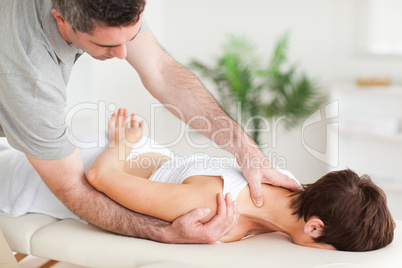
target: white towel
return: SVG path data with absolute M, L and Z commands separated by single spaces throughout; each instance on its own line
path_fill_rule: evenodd
M 43 213 L 60 219 L 71 218 L 81 220 L 78 216 L 65 207 L 49 189 L 29 162 L 24 154 L 12 148 L 4 142 L 3 138 L 0 147 L 0 214 L 10 216 L 20 216 L 30 212 L 35 213 Z
M 29 213 L 42 213 L 60 219 L 72 218 L 82 220 L 79 216 L 70 211 L 50 190 L 40 177 L 39 175 L 31 165 L 24 154 L 12 148 L 7 142 L 5 138 L 0 138 L 0 214 L 10 216 L 20 216 Z M 143 137 L 134 147 L 130 156 L 138 155 L 147 152 L 156 152 L 170 156 L 172 153 L 167 149 L 147 137 Z M 79 148 L 84 165 L 85 172 L 87 173 L 98 155 L 104 150 L 104 147 L 87 146 L 87 148 Z M 79 138 L 80 144 L 91 144 L 90 142 L 99 140 L 103 138 L 105 134 L 94 133 Z

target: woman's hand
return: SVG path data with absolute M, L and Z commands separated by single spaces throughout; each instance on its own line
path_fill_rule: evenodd
M 115 113 L 111 116 L 108 127 L 109 127 L 109 138 L 111 145 L 125 145 L 132 148 L 134 144 L 140 140 L 144 136 L 146 128 L 144 121 L 138 123 L 136 119 L 136 115 L 132 113 L 129 118 L 127 110 L 120 108 L 117 114 Z

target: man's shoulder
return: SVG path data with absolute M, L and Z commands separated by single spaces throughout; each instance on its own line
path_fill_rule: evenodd
M 30 1 L 22 0 L 2 0 L 1 4 L 0 15 L 0 21 L 5 22 L 8 27 L 2 29 L 14 29 L 21 26 L 21 22 L 26 21 L 30 24 L 24 25 L 30 28 L 36 25 L 36 23 L 41 21 L 42 13 L 46 10 L 43 8 L 48 7 L 49 11 L 51 8 L 51 0 L 28 0 Z M 9 19 L 13 19 L 12 21 Z
M 5 40 L 0 47 L 0 67 L 2 76 L 15 77 L 23 77 L 31 81 L 39 80 L 51 84 L 56 88 L 64 89 L 65 85 L 62 73 L 58 70 L 59 66 L 57 56 L 45 32 L 43 19 L 50 15 L 44 13 L 47 9 L 50 14 L 49 7 L 45 7 L 43 2 L 48 1 L 26 0 L 6 0 L 5 6 L 1 8 L 0 15 L 0 23 L 3 25 L 9 25 L 9 27 L 2 27 L 0 30 L 0 39 Z
M 8 26 L 0 28 L 0 37 L 3 41 L 0 49 L 0 53 L 7 56 L 0 58 L 0 64 L 3 65 L 5 60 L 10 69 L 14 65 L 18 65 L 20 69 L 25 67 L 26 61 L 30 61 L 30 59 L 41 58 L 42 60 L 46 60 L 45 56 L 49 54 L 47 51 L 48 46 L 42 24 L 42 19 L 43 5 L 43 1 L 9 0 L 2 0 L 2 6 L 0 10 L 0 24 Z M 3 1 L 5 2 L 3 6 Z

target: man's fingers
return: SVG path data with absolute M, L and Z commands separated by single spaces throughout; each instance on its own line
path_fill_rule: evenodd
M 225 198 L 226 206 L 226 214 L 229 220 L 233 219 L 234 211 L 234 203 L 232 199 L 232 197 L 230 193 L 228 193 Z
M 228 231 L 232 229 L 237 223 L 239 218 L 238 208 L 237 206 L 237 202 L 232 200 L 232 197 L 230 193 L 228 194 L 227 194 L 225 199 L 226 205 L 227 217 L 230 222 L 231 222 L 231 226 L 228 226 Z
M 226 208 L 225 201 L 222 195 L 222 194 L 219 193 L 217 196 L 217 201 L 218 205 L 216 214 L 219 215 L 226 215 Z
M 210 214 L 210 209 L 208 208 L 197 208 L 188 213 L 183 216 L 182 216 L 181 220 L 186 222 L 189 223 L 194 223 L 199 221 L 204 218 Z
M 260 207 L 263 205 L 263 198 L 261 186 L 261 181 L 259 178 L 255 178 L 251 181 L 249 181 L 249 185 L 251 193 L 251 197 L 255 205 L 255 206 Z
M 287 175 L 282 173 L 278 171 L 274 172 L 276 173 L 270 174 L 270 177 L 266 176 L 263 177 L 262 183 L 265 183 L 286 188 L 293 191 L 299 191 L 303 189 L 302 185 L 296 180 L 293 179 Z M 272 180 L 275 179 L 274 181 Z
M 231 231 L 238 221 L 239 215 L 236 203 L 232 201 L 232 198 L 230 194 L 226 195 L 226 198 L 223 198 L 222 194 L 218 194 L 217 198 L 218 206 L 216 215 L 207 223 L 203 224 L 199 221 L 201 220 L 209 215 L 211 211 L 209 208 L 199 208 L 192 211 L 187 214 L 180 217 L 172 223 L 172 227 L 180 232 L 181 242 L 184 243 L 214 243 L 230 231 Z
M 222 194 L 218 194 L 218 206 L 216 216 L 207 224 L 211 225 L 215 225 L 214 229 L 220 234 L 219 238 L 228 232 L 237 224 L 239 217 L 237 206 L 232 199 L 232 196 L 229 192 L 224 199 Z
M 296 181 L 290 178 L 289 180 L 288 178 L 288 184 L 287 188 L 286 186 L 284 187 L 289 189 L 296 192 L 297 191 L 299 191 L 303 189 L 302 185 Z
M 290 190 L 295 191 L 300 191 L 302 188 L 301 184 L 299 184 L 294 180 L 288 177 L 281 180 L 281 186 Z

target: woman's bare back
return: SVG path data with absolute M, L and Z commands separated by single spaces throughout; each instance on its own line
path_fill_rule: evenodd
M 200 222 L 208 222 L 217 213 L 217 206 L 216 195 L 222 193 L 224 182 L 220 176 L 195 175 L 185 179 L 182 184 L 189 184 L 193 185 L 192 189 L 198 192 L 193 194 L 191 202 L 194 206 L 193 209 L 200 207 L 208 207 L 211 209 L 211 213 Z M 165 155 L 157 153 L 144 153 L 126 162 L 124 171 L 131 175 L 147 179 L 149 179 L 151 175 L 165 163 L 171 159 Z M 244 215 L 240 217 L 239 222 L 232 231 L 221 238 L 220 242 L 227 242 L 236 241 L 249 234 L 248 231 L 250 228 L 247 217 Z M 246 212 L 253 208 L 255 208 L 251 200 L 249 187 L 245 187 L 239 194 L 237 201 L 239 204 L 240 211 Z M 170 209 L 175 210 L 175 207 Z

